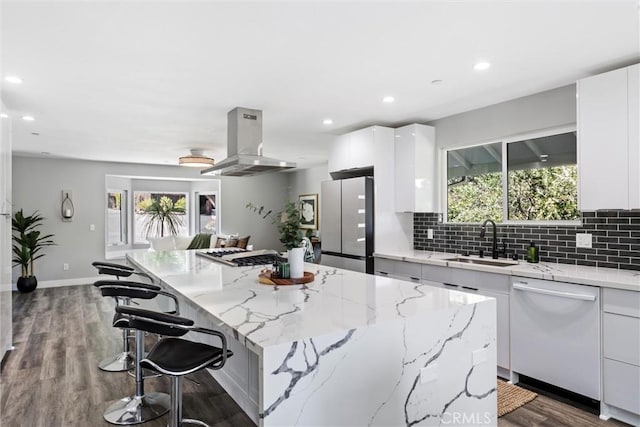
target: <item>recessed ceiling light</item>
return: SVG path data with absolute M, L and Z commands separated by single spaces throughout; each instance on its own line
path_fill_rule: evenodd
M 384 96 L 382 100 L 385 103 L 393 103 L 395 100 L 396 99 L 392 96 Z
M 20 77 L 12 75 L 9 75 L 5 77 L 5 81 L 9 83 L 16 84 L 21 84 L 23 81 Z
M 436 80 L 432 80 L 431 83 L 432 84 L 437 85 L 442 83 L 443 81 L 439 79 L 434 79 Z
M 479 62 L 474 65 L 474 69 L 478 71 L 481 71 L 489 69 L 491 66 L 490 62 L 482 61 L 480 62 Z
M 329 118 L 325 119 L 324 119 L 322 123 L 325 125 L 329 125 L 333 124 L 333 120 Z
M 0 113 L 0 118 L 8 118 L 9 116 L 5 113 Z
M 36 119 L 32 116 L 30 116 L 26 115 L 22 117 L 23 120 L 28 121 L 33 121 Z

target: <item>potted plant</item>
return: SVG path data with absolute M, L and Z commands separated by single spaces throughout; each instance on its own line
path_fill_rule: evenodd
M 290 278 L 299 278 L 304 276 L 304 260 L 305 248 L 300 247 L 303 236 L 300 227 L 301 221 L 300 208 L 299 203 L 288 201 L 281 212 L 274 214 L 272 210 L 268 210 L 263 206 L 258 207 L 252 203 L 248 203 L 245 207 L 251 210 L 265 219 L 268 217 L 272 217 L 272 223 L 276 225 L 278 229 L 280 241 L 288 251 L 288 256 L 290 267 Z
M 56 244 L 51 239 L 53 235 L 42 235 L 38 228 L 41 226 L 44 219 L 37 211 L 29 216 L 24 216 L 22 209 L 15 213 L 12 221 L 13 239 L 14 243 L 12 248 L 14 266 L 21 265 L 21 275 L 18 279 L 17 283 L 17 287 L 19 291 L 24 293 L 31 292 L 37 288 L 37 279 L 34 273 L 34 261 L 39 258 L 43 257 L 45 254 L 41 252 L 44 247 Z
M 184 197 L 178 200 L 174 203 L 168 196 L 163 196 L 159 199 L 150 199 L 140 202 L 139 207 L 146 217 L 145 218 L 144 232 L 147 237 L 151 235 L 161 237 L 165 237 L 165 231 L 174 236 L 178 234 L 178 229 L 183 223 L 183 219 L 186 209 L 186 201 Z
M 285 209 L 275 218 L 279 218 L 277 225 L 280 236 L 279 240 L 285 247 L 288 251 L 288 258 L 290 266 L 290 278 L 299 278 L 304 276 L 304 257 L 305 249 L 301 247 L 302 237 L 302 233 L 300 229 L 301 219 L 299 204 L 290 201 L 285 204 Z

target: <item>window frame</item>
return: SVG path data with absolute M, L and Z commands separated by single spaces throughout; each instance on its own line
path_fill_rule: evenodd
M 128 193 L 128 189 L 107 189 L 105 196 L 106 201 L 105 212 L 105 238 L 106 248 L 115 248 L 129 245 L 129 213 L 128 208 L 129 204 Z M 109 243 L 109 208 L 108 201 L 109 195 L 115 193 L 120 193 L 120 224 L 123 240 L 118 243 Z
M 502 162 L 501 166 L 503 195 L 502 196 L 502 206 L 503 220 L 497 224 L 504 225 L 531 225 L 554 226 L 578 226 L 582 225 L 582 217 L 575 220 L 508 220 L 508 175 L 507 152 L 507 144 L 519 142 L 528 139 L 540 138 L 564 133 L 577 132 L 577 125 L 574 123 L 572 124 L 549 128 L 518 134 L 503 138 L 488 140 L 478 143 L 441 148 L 441 187 L 442 191 L 441 196 L 441 206 L 443 206 L 443 223 L 451 225 L 479 224 L 482 222 L 449 222 L 448 217 L 448 152 L 450 151 L 487 145 L 501 143 L 502 149 Z M 576 185 L 578 193 L 578 209 L 580 213 L 579 193 L 580 177 L 578 169 L 578 181 Z M 578 151 L 578 146 L 579 142 L 576 137 L 576 151 Z M 578 166 L 579 159 L 576 155 L 576 166 Z
M 136 193 L 164 194 L 177 195 L 183 195 L 185 198 L 185 207 L 186 205 L 185 217 L 187 222 L 186 226 L 187 232 L 187 236 L 191 234 L 192 224 L 191 215 L 189 211 L 190 207 L 190 199 L 192 192 L 190 191 L 176 191 L 154 190 L 134 189 L 136 190 L 132 190 L 131 201 L 131 208 L 132 230 L 131 243 L 132 247 L 149 246 L 151 242 L 147 241 L 136 241 L 137 228 L 136 223 Z
M 219 210 L 220 202 L 220 191 L 197 191 L 193 193 L 194 195 L 194 225 L 193 230 L 194 234 L 201 233 L 201 228 L 200 205 L 199 207 L 200 200 L 200 196 L 214 195 L 216 202 L 216 222 L 217 220 L 216 233 L 213 234 L 221 234 L 221 230 L 220 209 Z

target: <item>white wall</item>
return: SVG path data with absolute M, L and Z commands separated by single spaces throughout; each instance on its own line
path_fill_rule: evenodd
M 436 128 L 436 144 L 440 147 L 452 147 L 469 145 L 544 129 L 576 123 L 576 85 L 570 85 L 551 90 L 447 117 L 427 123 Z
M 45 250 L 46 256 L 36 261 L 35 270 L 39 281 L 56 280 L 96 276 L 91 262 L 105 258 L 105 175 L 160 177 L 184 179 L 202 178 L 198 170 L 173 166 L 165 166 L 22 157 L 13 156 L 13 211 L 23 208 L 27 215 L 38 209 L 46 219 L 42 231 L 56 235 L 54 239 L 58 245 Z M 264 221 L 244 207 L 248 202 L 263 204 L 277 211 L 281 209 L 288 195 L 288 177 L 283 172 L 252 177 L 217 177 L 221 182 L 221 213 L 224 233 L 236 232 L 251 235 L 251 243 L 257 248 L 281 248 L 276 229 L 269 221 Z M 60 218 L 61 189 L 70 189 L 73 193 L 75 215 L 72 222 L 62 222 Z M 68 263 L 70 268 L 67 272 L 63 270 L 63 263 Z M 88 230 L 91 223 L 96 225 L 95 231 Z

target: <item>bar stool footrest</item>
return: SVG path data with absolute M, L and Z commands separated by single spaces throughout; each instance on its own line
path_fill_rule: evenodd
M 165 393 L 154 393 L 148 393 L 142 396 L 129 396 L 119 400 L 110 405 L 104 413 L 103 416 L 106 421 L 112 424 L 119 425 L 131 425 L 143 423 L 159 417 L 167 413 L 170 407 L 170 396 Z
M 134 359 L 130 353 L 126 353 L 122 352 L 114 356 L 107 358 L 103 360 L 99 363 L 99 369 L 109 372 L 119 372 L 128 371 L 134 368 L 135 364 Z

